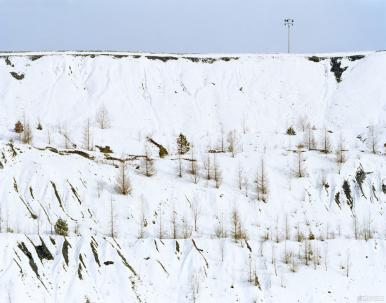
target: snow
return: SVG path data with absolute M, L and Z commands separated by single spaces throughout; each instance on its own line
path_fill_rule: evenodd
M 313 54 L 291 55 L 227 55 L 151 54 L 100 52 L 52 52 L 48 53 L 0 53 L 0 164 L 0 302 L 354 302 L 366 298 L 370 301 L 385 300 L 386 254 L 385 193 L 381 187 L 386 184 L 386 84 L 386 52 L 353 54 L 319 54 L 320 62 L 308 60 Z M 119 195 L 114 189 L 120 161 L 109 159 L 97 149 L 88 152 L 83 146 L 84 127 L 88 118 L 91 124 L 92 143 L 99 146 L 110 145 L 114 158 L 127 158 L 144 154 L 146 138 L 150 137 L 168 149 L 169 156 L 160 159 L 157 147 L 148 143 L 151 156 L 155 161 L 156 175 L 147 178 L 141 171 L 141 158 L 129 160 L 127 170 L 134 191 L 128 196 Z M 237 138 L 237 152 L 233 158 L 230 152 L 209 154 L 212 165 L 215 159 L 222 172 L 222 185 L 217 189 L 213 180 L 206 181 L 204 167 L 208 149 L 220 149 L 222 136 L 226 147 L 228 133 L 234 130 Z M 188 172 L 190 152 L 183 156 L 183 177 L 177 177 L 176 137 L 182 132 L 194 146 L 194 156 L 198 161 L 200 177 L 196 185 Z M 306 177 L 296 178 L 294 174 L 297 158 L 296 146 L 304 141 L 307 131 L 302 129 L 301 120 L 309 122 L 318 145 L 316 150 L 302 149 Z M 324 128 L 328 129 L 333 152 L 337 149 L 340 135 L 344 138 L 347 162 L 338 166 L 334 152 L 325 154 L 320 151 Z M 266 203 L 257 200 L 255 180 L 263 158 L 270 190 Z M 33 139 L 32 144 L 23 144 L 13 129 L 17 120 L 31 124 Z M 237 209 L 247 240 L 232 240 L 232 212 Z M 106 107 L 111 123 L 109 128 L 99 129 L 95 118 L 102 106 Z M 53 226 L 58 218 L 66 219 L 69 229 L 68 237 L 56 236 Z M 339 57 L 344 70 L 339 83 L 331 70 L 331 57 Z M 349 183 L 354 203 L 353 210 L 349 207 L 342 186 L 346 179 Z M 36 247 L 44 242 L 53 258 L 40 260 Z M 361 189 L 354 178 L 360 165 L 367 174 Z M 377 139 L 376 154 L 372 153 L 369 127 L 373 127 Z M 249 282 L 250 268 L 257 273 L 259 285 Z M 172 219 L 175 215 L 178 239 L 173 239 Z M 241 191 L 237 186 L 240 168 L 244 180 Z M 313 251 L 306 266 L 304 256 L 306 248 Z M 286 135 L 286 129 L 292 125 L 296 132 L 295 136 Z M 65 239 L 68 243 L 68 265 L 63 250 Z M 221 237 L 215 234 L 222 225 L 227 233 Z M 298 233 L 310 239 L 298 241 Z M 10 72 L 25 76 L 17 80 Z M 83 151 L 85 155 L 73 154 L 72 150 Z M 43 130 L 35 129 L 39 121 Z M 335 202 L 339 191 L 340 205 Z M 245 180 L 249 183 L 246 197 Z M 194 229 L 194 213 L 198 218 Z M 354 60 L 353 55 L 365 57 Z M 139 237 L 143 221 L 143 235 Z M 21 243 L 29 250 L 23 251 Z

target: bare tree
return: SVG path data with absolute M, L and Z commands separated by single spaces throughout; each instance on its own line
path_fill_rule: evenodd
M 239 214 L 236 208 L 234 208 L 231 215 L 232 227 L 232 237 L 235 241 L 236 240 L 246 239 L 246 234 L 243 228 L 241 223 Z
M 219 218 L 218 219 L 218 224 L 215 229 L 215 234 L 217 238 L 225 238 L 227 237 L 227 233 L 225 228 L 224 225 L 223 221 L 223 217 Z
M 178 155 L 178 177 L 180 177 L 181 179 L 182 175 L 182 156 L 179 152 Z
M 91 129 L 90 123 L 90 119 L 87 119 L 83 129 L 83 148 L 87 150 L 93 150 L 92 134 Z
M 344 145 L 345 145 L 344 140 L 342 137 L 342 136 L 340 133 L 339 140 L 336 152 L 336 162 L 340 165 L 346 162 L 346 158 L 345 153 L 346 149 Z
M 145 176 L 150 177 L 154 175 L 155 173 L 154 161 L 151 157 L 147 143 L 145 146 L 145 154 L 142 160 L 142 169 Z
M 199 176 L 198 169 L 199 169 L 198 164 L 196 159 L 195 161 L 193 161 L 191 165 L 192 165 L 191 170 L 192 168 L 191 174 L 192 172 L 192 179 L 195 184 L 197 184 L 199 180 Z
M 245 196 L 248 197 L 248 192 L 249 182 L 247 177 L 245 177 L 244 180 L 243 185 L 244 183 Z
M 113 239 L 115 236 L 115 231 L 114 226 L 115 224 L 114 215 L 115 217 L 114 212 L 113 199 L 111 195 L 110 200 L 110 235 Z
M 164 238 L 164 234 L 162 218 L 162 203 L 161 201 L 159 208 L 159 231 L 158 233 L 159 239 L 163 239 Z
M 51 130 L 47 129 L 47 144 L 50 145 L 51 145 L 51 136 L 50 131 Z
M 285 220 L 285 240 L 290 240 L 290 227 L 288 221 L 288 216 L 286 213 Z
M 243 170 L 240 164 L 239 163 L 238 170 L 238 187 L 241 192 L 243 184 L 245 178 L 243 176 Z
M 231 153 L 233 158 L 235 157 L 237 145 L 236 131 L 234 130 L 229 132 L 227 137 L 228 147 L 228 152 L 230 152 Z
M 308 120 L 307 116 L 300 116 L 298 119 L 298 123 L 297 123 L 298 128 L 302 130 L 303 132 L 310 126 L 310 122 Z
M 322 147 L 321 151 L 326 154 L 330 153 L 331 149 L 331 144 L 329 136 L 329 131 L 325 128 L 324 127 L 321 143 L 322 143 Z
M 97 124 L 100 129 L 105 129 L 110 127 L 110 120 L 108 111 L 104 104 L 102 104 L 99 109 L 96 115 L 96 120 Z
M 24 124 L 24 131 L 22 133 L 21 139 L 22 143 L 27 144 L 31 144 L 32 142 L 33 137 L 32 130 L 30 126 L 28 121 L 25 121 Z
M 173 239 L 177 239 L 178 237 L 178 231 L 177 218 L 177 214 L 175 210 L 173 208 L 171 217 L 172 219 L 171 218 L 172 228 L 172 235 Z
M 70 140 L 69 135 L 67 129 L 68 128 L 64 128 L 64 129 L 61 134 L 62 134 L 62 135 L 64 139 L 64 147 L 65 149 L 69 149 L 70 147 Z
M 267 202 L 268 192 L 268 180 L 265 168 L 265 163 L 264 158 L 262 158 L 260 167 L 258 171 L 257 180 L 257 197 L 259 201 Z
M 375 154 L 377 153 L 377 149 L 378 141 L 376 129 L 375 129 L 374 125 L 370 125 L 368 128 L 368 146 L 373 154 Z
M 204 167 L 206 175 L 206 179 L 209 180 L 211 179 L 211 167 L 210 154 L 209 151 L 206 155 L 206 158 L 204 162 Z
M 131 194 L 132 190 L 132 188 L 131 183 L 126 171 L 126 162 L 124 161 L 122 161 L 120 165 L 119 171 L 116 177 L 116 191 L 119 193 L 123 195 L 126 195 Z
M 242 122 L 242 126 L 243 134 L 246 134 L 248 130 L 248 128 L 246 124 L 246 118 L 244 114 Z
M 316 149 L 316 143 L 313 131 L 313 129 L 309 123 L 306 128 L 306 131 L 304 135 L 304 143 L 305 147 L 309 150 L 313 150 Z
M 145 202 L 144 201 L 143 196 L 141 196 L 141 200 L 140 217 L 140 225 L 139 229 L 138 238 L 140 239 L 144 238 L 145 230 L 145 229 L 147 226 L 147 221 L 145 215 L 145 205 L 144 207 Z
M 219 188 L 221 186 L 222 180 L 222 173 L 220 168 L 216 160 L 216 153 L 214 153 L 213 162 L 213 175 L 215 183 L 216 188 Z
M 221 130 L 220 145 L 220 150 L 223 154 L 225 152 L 224 139 L 224 133 L 223 126 L 221 126 Z
M 196 200 L 194 200 L 192 206 L 192 212 L 194 227 L 194 231 L 197 232 L 198 230 L 198 221 L 201 211 L 199 206 Z
M 350 260 L 350 256 L 349 252 L 347 252 L 346 265 L 346 277 L 349 277 L 350 267 L 350 263 L 351 265 Z
M 191 156 L 189 160 L 190 160 L 190 172 L 192 176 L 193 181 L 196 185 L 198 183 L 199 177 L 198 170 L 198 166 L 197 159 L 195 159 L 194 147 L 193 143 L 191 146 L 190 153 Z
M 188 222 L 186 218 L 183 218 L 182 235 L 184 239 L 187 239 L 191 237 L 192 233 L 192 229 Z
M 275 245 L 276 244 L 272 243 L 271 261 L 271 263 L 274 267 L 275 274 L 277 277 L 277 268 L 276 263 L 277 265 L 276 258 L 275 249 Z
M 294 171 L 294 175 L 299 178 L 301 178 L 305 176 L 305 172 L 306 172 L 302 155 L 303 151 L 299 145 L 296 151 L 296 158 Z
M 324 261 L 325 269 L 327 272 L 328 268 L 328 242 L 325 247 L 325 251 L 324 256 L 325 254 Z

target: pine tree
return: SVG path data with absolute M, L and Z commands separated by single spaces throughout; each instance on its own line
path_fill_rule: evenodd
M 19 121 L 17 121 L 16 125 L 15 123 L 15 127 L 14 129 L 16 133 L 22 133 L 24 129 L 24 128 L 23 124 Z
M 186 138 L 181 132 L 176 141 L 177 143 L 177 150 L 180 155 L 184 154 L 188 152 L 190 148 L 190 144 Z
M 291 126 L 287 129 L 286 134 L 292 136 L 296 135 L 296 133 L 293 127 Z
M 56 234 L 63 236 L 68 236 L 68 225 L 66 221 L 60 218 L 59 218 L 55 224 L 54 229 Z

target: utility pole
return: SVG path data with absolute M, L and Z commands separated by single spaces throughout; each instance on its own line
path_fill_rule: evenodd
M 287 27 L 288 31 L 288 53 L 290 53 L 290 29 L 294 24 L 294 20 L 289 18 L 285 18 L 287 19 L 284 19 L 284 25 Z

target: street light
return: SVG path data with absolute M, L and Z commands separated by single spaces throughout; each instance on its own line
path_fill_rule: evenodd
M 288 29 L 288 53 L 290 53 L 290 29 L 294 24 L 294 20 L 289 18 L 285 19 L 284 20 L 284 24 Z

